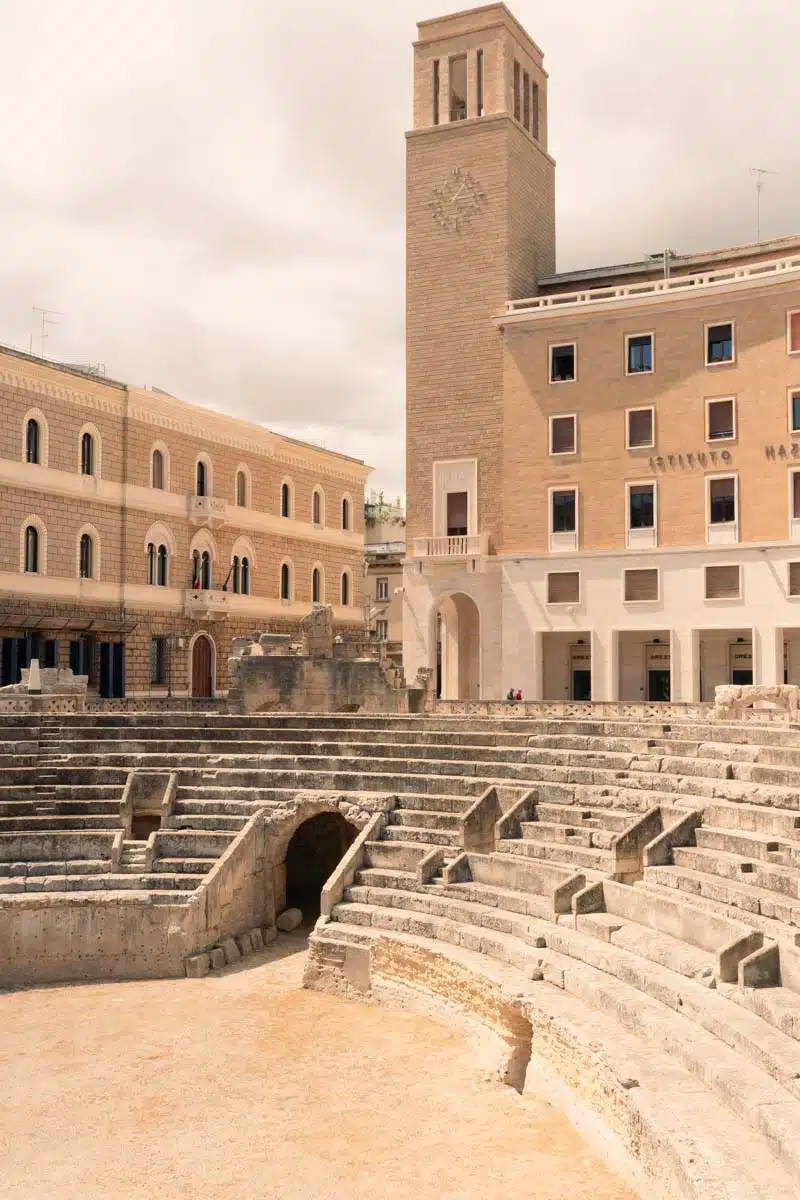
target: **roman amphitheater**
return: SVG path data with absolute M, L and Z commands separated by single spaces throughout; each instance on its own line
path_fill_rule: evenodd
M 800 1192 L 800 741 L 792 689 L 722 689 L 715 704 L 509 704 L 441 702 L 427 715 L 232 713 L 221 705 L 173 710 L 57 711 L 20 700 L 0 717 L 0 943 L 4 1132 L 5 1196 L 149 1196 L 171 1175 L 185 1196 L 411 1196 L 431 1191 L 458 1197 L 685 1197 L 789 1200 Z

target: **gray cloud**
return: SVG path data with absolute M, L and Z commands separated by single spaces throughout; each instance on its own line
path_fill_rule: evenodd
M 411 119 L 411 48 L 416 19 L 439 14 L 409 0 L 378 6 L 367 0 L 302 0 L 276 13 L 260 0 L 137 0 L 0 2 L 5 55 L 0 90 L 4 151 L 0 165 L 0 212 L 5 238 L 0 270 L 0 339 L 28 349 L 35 303 L 64 311 L 46 346 L 55 358 L 105 362 L 110 375 L 155 384 L 181 395 L 366 458 L 378 467 L 375 482 L 392 494 L 402 490 L 404 131 Z M 545 51 L 550 78 L 550 146 L 558 164 L 559 265 L 562 269 L 639 257 L 666 244 L 683 251 L 747 241 L 755 236 L 755 196 L 750 166 L 776 169 L 763 193 L 762 234 L 772 237 L 797 231 L 800 152 L 794 130 L 800 87 L 795 61 L 800 31 L 800 7 L 787 0 L 572 0 L 521 0 L 513 9 Z

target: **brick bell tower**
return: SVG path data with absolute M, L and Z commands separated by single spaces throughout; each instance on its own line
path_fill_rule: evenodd
M 491 5 L 420 23 L 414 50 L 414 127 L 407 135 L 407 554 L 414 555 L 414 538 L 443 537 L 457 528 L 472 535 L 489 535 L 492 551 L 503 546 L 502 467 L 503 426 L 501 333 L 490 322 L 508 300 L 534 294 L 537 280 L 555 270 L 554 163 L 547 152 L 547 80 L 541 52 L 503 3 Z

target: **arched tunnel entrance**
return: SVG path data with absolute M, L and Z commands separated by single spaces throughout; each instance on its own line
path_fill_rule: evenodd
M 289 843 L 286 856 L 286 905 L 290 908 L 295 907 L 303 910 L 304 922 L 316 920 L 319 914 L 321 889 L 357 835 L 357 829 L 338 812 L 324 812 L 309 818 L 294 833 Z

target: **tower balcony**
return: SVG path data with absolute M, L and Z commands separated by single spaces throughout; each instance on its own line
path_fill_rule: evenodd
M 217 619 L 227 616 L 229 612 L 230 593 L 219 589 L 185 589 L 184 594 L 184 613 L 190 620 L 208 621 Z
M 414 556 L 422 558 L 451 559 L 461 559 L 488 554 L 489 538 L 488 532 L 483 534 L 428 537 L 414 539 Z
M 189 497 L 189 520 L 192 525 L 215 527 L 224 522 L 226 515 L 226 506 L 224 500 L 215 497 L 195 495 Z

